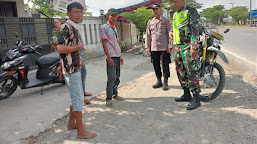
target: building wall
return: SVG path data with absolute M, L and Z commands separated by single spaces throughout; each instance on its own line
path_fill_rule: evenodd
M 18 17 L 26 17 L 25 9 L 24 2 L 23 0 L 0 0 L 2 2 L 16 2 L 17 11 Z
M 79 25 L 81 25 L 81 33 L 85 48 L 87 49 L 85 53 L 86 58 L 91 58 L 96 57 L 102 55 L 104 55 L 104 52 L 102 46 L 100 35 L 100 29 L 101 25 L 106 23 L 107 21 L 108 20 L 104 17 L 84 17 L 83 22 Z M 136 43 L 137 43 L 137 30 L 134 24 L 130 23 L 131 22 L 118 21 L 116 24 L 116 26 L 118 33 L 119 40 L 126 43 L 126 46 L 130 46 Z

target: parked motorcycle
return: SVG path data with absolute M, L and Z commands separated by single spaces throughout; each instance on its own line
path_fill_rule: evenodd
M 37 73 L 28 74 L 29 69 L 29 65 L 25 64 L 25 60 L 30 54 L 34 56 L 34 54 L 42 55 L 35 49 L 42 49 L 44 48 L 38 45 L 33 48 L 29 43 L 18 40 L 18 34 L 16 33 L 17 40 L 16 44 L 17 48 L 12 49 L 5 53 L 5 57 L 3 59 L 2 65 L 1 67 L 3 71 L 0 74 L 0 100 L 6 99 L 13 94 L 19 85 L 21 89 L 26 89 L 36 87 L 41 87 L 41 93 L 43 96 L 43 86 L 56 83 L 65 83 L 64 80 L 60 80 L 57 74 L 57 70 L 60 66 L 59 53 L 55 52 L 39 57 L 36 61 L 38 68 Z
M 221 57 L 221 58 L 224 62 L 229 63 L 225 55 L 221 50 L 220 44 L 221 40 L 225 40 L 224 39 L 221 33 L 220 35 L 217 28 L 217 32 L 212 31 L 211 29 L 209 33 L 206 28 L 203 27 L 204 32 L 205 36 L 203 41 L 200 41 L 199 46 L 199 53 L 201 61 L 200 85 L 201 87 L 202 92 L 201 93 L 200 100 L 206 102 L 210 101 L 216 98 L 220 95 L 224 88 L 226 79 L 225 76 L 225 72 L 221 65 L 220 64 L 216 62 L 217 55 Z M 225 33 L 229 32 L 229 28 L 223 32 Z

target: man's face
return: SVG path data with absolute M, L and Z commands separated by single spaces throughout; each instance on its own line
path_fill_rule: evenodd
M 115 24 L 117 22 L 118 16 L 117 14 L 110 15 L 109 13 L 108 18 L 108 19 L 111 23 Z
M 183 6 L 185 2 L 185 0 L 172 0 L 172 3 L 173 5 L 176 10 L 180 10 Z
M 153 7 L 152 12 L 156 18 L 156 16 L 160 16 L 162 11 L 162 9 L 160 8 L 154 8 Z
M 72 8 L 70 12 L 67 13 L 68 17 L 73 21 L 76 23 L 80 23 L 82 21 L 83 17 L 83 10 L 75 8 Z

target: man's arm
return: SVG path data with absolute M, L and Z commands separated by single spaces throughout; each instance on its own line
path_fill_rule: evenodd
M 151 41 L 152 41 L 150 29 L 150 19 L 147 24 L 146 33 L 146 35 L 145 46 L 147 54 L 149 55 L 151 47 Z
M 82 42 L 78 42 L 78 45 L 74 46 L 59 45 L 57 45 L 57 52 L 60 54 L 64 54 L 71 53 L 75 51 L 77 51 L 81 49 L 83 45 Z
M 169 33 L 171 29 L 171 24 L 169 20 L 166 20 L 166 30 L 167 36 L 166 34 L 168 41 L 168 48 L 167 52 L 170 53 L 172 49 L 172 41 L 169 37 Z
M 108 60 L 112 58 L 110 57 L 107 45 L 107 39 L 103 39 L 102 41 L 102 45 L 106 56 Z
M 192 33 L 191 36 L 191 48 L 194 49 L 198 49 L 198 41 L 199 37 L 198 24 L 199 15 L 196 9 L 192 8 L 193 9 L 189 10 L 190 19 L 189 24 L 190 22 L 190 28 Z
M 102 44 L 105 54 L 106 55 L 109 66 L 113 67 L 114 65 L 114 63 L 111 57 L 110 57 L 107 45 L 107 39 L 103 39 L 102 42 Z
M 169 34 L 170 39 L 173 40 L 173 29 L 174 17 L 175 13 L 173 16 L 173 22 L 171 24 L 171 28 Z

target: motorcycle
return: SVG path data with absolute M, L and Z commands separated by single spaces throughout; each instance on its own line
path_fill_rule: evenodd
M 203 41 L 200 41 L 199 46 L 199 53 L 201 62 L 200 83 L 201 88 L 202 92 L 201 93 L 200 100 L 206 102 L 210 101 L 216 98 L 220 95 L 224 88 L 226 79 L 225 76 L 225 72 L 222 66 L 218 63 L 216 61 L 217 56 L 221 56 L 220 57 L 225 63 L 229 63 L 225 55 L 221 50 L 220 44 L 221 40 L 224 40 L 223 34 L 219 34 L 219 32 L 217 28 L 217 32 L 210 30 L 210 32 L 208 32 L 206 28 L 203 27 L 203 31 L 205 35 Z M 229 32 L 229 29 L 227 29 L 223 32 L 225 33 Z
M 59 54 L 56 52 L 41 56 L 41 55 L 36 49 L 42 49 L 44 48 L 38 45 L 34 47 L 29 44 L 29 43 L 18 40 L 18 35 L 16 32 L 17 43 L 16 41 L 17 48 L 12 49 L 6 52 L 2 63 L 1 67 L 3 71 L 0 74 L 0 100 L 6 99 L 13 94 L 16 90 L 18 85 L 19 85 L 21 89 L 26 89 L 36 87 L 41 87 L 41 93 L 43 96 L 43 86 L 56 83 L 65 83 L 64 80 L 60 80 L 57 74 L 57 70 L 60 66 Z M 26 59 L 30 54 L 36 57 L 35 54 L 40 55 L 40 56 L 36 61 L 37 67 L 38 65 L 37 73 L 28 74 L 29 69 L 29 65 L 25 64 Z

